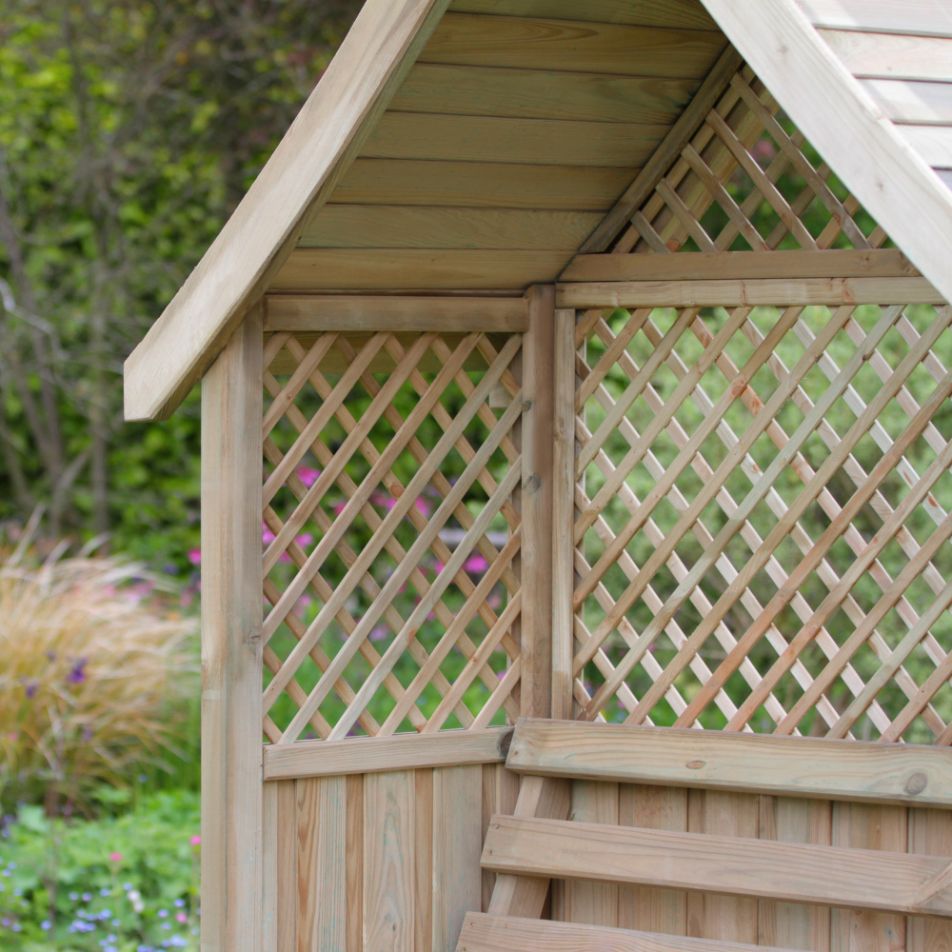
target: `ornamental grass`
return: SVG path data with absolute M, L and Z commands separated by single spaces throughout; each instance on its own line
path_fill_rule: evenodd
M 0 802 L 9 809 L 17 801 L 44 803 L 49 812 L 91 812 L 94 792 L 104 784 L 122 785 L 146 770 L 168 761 L 175 749 L 177 732 L 181 730 L 185 691 L 191 691 L 196 664 L 190 638 L 195 623 L 167 609 L 156 593 L 156 581 L 139 566 L 110 557 L 91 555 L 68 556 L 60 549 L 41 561 L 20 550 L 0 557 Z

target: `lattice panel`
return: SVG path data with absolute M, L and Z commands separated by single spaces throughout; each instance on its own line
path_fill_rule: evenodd
M 947 356 L 952 352 L 952 308 L 854 306 L 661 310 L 580 314 L 577 326 L 577 441 L 575 637 L 574 692 L 581 719 L 952 744 L 952 545 L 952 410 Z
M 371 335 L 324 334 L 309 339 L 278 333 L 266 340 L 264 529 L 266 710 L 265 733 L 272 742 L 458 728 L 484 728 L 517 714 L 520 521 L 518 497 L 521 468 L 518 435 L 524 405 L 518 375 L 521 335 L 498 339 L 481 334 L 451 337 L 378 333 Z
M 728 89 L 616 242 L 613 252 L 666 253 L 681 251 L 764 251 L 780 249 L 876 248 L 886 244 L 888 239 L 787 119 L 765 87 L 746 66 L 733 79 Z

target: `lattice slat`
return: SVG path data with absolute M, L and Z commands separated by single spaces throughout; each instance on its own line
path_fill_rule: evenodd
M 270 336 L 264 349 L 270 368 L 266 375 L 264 518 L 265 622 L 265 733 L 272 742 L 288 743 L 308 735 L 335 740 L 355 733 L 386 734 L 408 729 L 431 731 L 444 726 L 483 727 L 518 714 L 521 520 L 518 501 L 522 470 L 517 434 L 524 407 L 517 371 L 522 339 L 518 334 L 496 343 L 477 333 L 445 339 L 435 334 L 416 335 L 411 341 L 383 332 L 358 338 L 329 333 L 308 340 L 284 333 Z

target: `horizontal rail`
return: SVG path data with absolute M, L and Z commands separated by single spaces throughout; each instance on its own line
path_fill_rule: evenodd
M 557 308 L 661 307 L 689 307 L 796 306 L 856 304 L 946 304 L 945 299 L 926 279 L 914 277 L 878 277 L 874 278 L 801 278 L 742 280 L 638 281 L 560 283 L 557 287 Z
M 702 252 L 664 255 L 652 254 L 598 254 L 577 256 L 561 275 L 561 282 L 666 281 L 725 280 L 732 279 L 746 280 L 808 278 L 915 277 L 919 273 L 906 256 L 896 249 L 862 250 L 780 251 L 768 253 L 759 252 Z
M 564 721 L 520 720 L 510 745 L 507 767 L 520 773 L 608 781 L 734 790 L 761 794 L 901 804 L 929 807 L 952 807 L 952 750 L 937 747 L 875 744 L 850 741 L 598 724 Z
M 511 735 L 511 728 L 494 728 L 485 730 L 449 731 L 424 735 L 404 734 L 386 737 L 356 738 L 340 741 L 306 741 L 265 746 L 263 756 L 264 780 L 271 781 L 437 767 L 497 763 L 503 762 Z
M 361 332 L 383 330 L 390 332 L 498 333 L 522 333 L 528 329 L 528 306 L 525 297 L 440 296 L 273 294 L 266 297 L 265 331 L 273 332 L 307 333 L 334 331 Z
M 571 923 L 496 916 L 469 912 L 465 918 L 457 952 L 535 952 L 543 948 L 551 952 L 591 952 L 596 949 L 606 952 L 793 952 L 795 950 L 710 939 L 691 938 Z
M 724 893 L 752 897 L 905 913 L 952 916 L 952 887 L 947 880 L 952 858 L 871 850 L 808 845 L 744 838 L 653 830 L 586 823 L 494 816 L 490 822 L 482 858 L 484 869 L 524 876 L 593 880 Z

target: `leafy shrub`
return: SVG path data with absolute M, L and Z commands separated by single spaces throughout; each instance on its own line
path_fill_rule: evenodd
M 14 952 L 48 952 L 51 948 L 68 952 L 152 952 L 162 949 L 197 950 L 199 856 L 200 852 L 198 798 L 196 793 L 179 791 L 150 794 L 132 811 L 120 817 L 83 822 L 48 818 L 40 806 L 23 806 L 0 838 L 0 948 Z
M 135 565 L 105 557 L 65 557 L 59 549 L 40 564 L 16 552 L 0 564 L 0 757 L 0 798 L 8 807 L 19 799 L 45 803 L 49 812 L 62 807 L 90 812 L 92 792 L 104 782 L 121 784 L 164 759 L 175 740 L 176 725 L 181 723 L 183 690 L 191 688 L 189 675 L 196 667 L 187 643 L 194 624 L 180 615 L 168 614 L 154 594 L 155 583 Z

